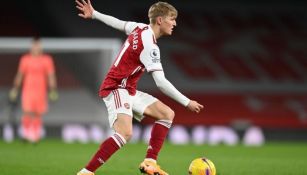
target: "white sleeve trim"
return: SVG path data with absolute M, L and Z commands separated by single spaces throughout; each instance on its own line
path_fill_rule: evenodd
M 155 71 L 151 73 L 153 74 L 152 75 L 154 80 L 158 88 L 166 95 L 170 97 L 176 101 L 184 106 L 186 106 L 189 104 L 190 100 L 190 99 L 185 96 L 181 93 L 165 78 L 164 73 L 163 71 Z
M 95 19 L 96 19 L 116 29 L 123 31 L 125 31 L 125 26 L 127 22 L 128 21 L 123 21 L 116 18 L 112 16 L 106 15 L 94 10 L 93 13 L 92 18 Z

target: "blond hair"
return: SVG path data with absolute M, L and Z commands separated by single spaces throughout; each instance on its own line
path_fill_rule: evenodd
M 169 16 L 176 17 L 177 17 L 178 13 L 175 7 L 174 7 L 170 4 L 166 2 L 161 2 L 161 1 L 156 3 L 151 6 L 148 12 L 148 16 L 151 24 L 157 23 L 156 22 L 156 18 L 160 16 L 163 17 Z

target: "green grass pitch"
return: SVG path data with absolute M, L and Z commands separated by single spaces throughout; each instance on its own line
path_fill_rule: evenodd
M 205 156 L 213 161 L 217 169 L 218 175 L 307 175 L 307 143 L 268 143 L 261 147 L 246 147 L 241 145 L 235 146 L 214 146 L 202 145 L 198 146 L 192 145 L 174 145 L 166 143 L 160 154 L 159 161 L 160 165 L 172 175 L 187 175 L 188 165 L 195 158 Z M 45 140 L 37 145 L 26 144 L 19 141 L 11 143 L 5 143 L 0 140 L 0 171 L 2 175 L 75 175 L 78 170 L 84 166 L 98 148 L 99 144 L 66 144 L 58 140 Z M 96 173 L 96 175 L 137 175 L 141 173 L 138 170 L 138 165 L 143 160 L 147 145 L 140 143 L 138 144 L 127 144 L 124 148 L 120 150 L 102 167 Z

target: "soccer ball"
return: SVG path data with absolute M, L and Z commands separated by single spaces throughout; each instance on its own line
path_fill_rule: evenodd
M 203 157 L 204 158 L 198 158 L 193 160 L 191 163 L 189 167 L 189 175 L 216 175 L 216 169 L 212 161 L 208 159 Z

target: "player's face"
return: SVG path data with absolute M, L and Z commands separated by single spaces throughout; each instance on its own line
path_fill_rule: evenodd
M 41 54 L 42 51 L 41 44 L 39 41 L 34 41 L 32 45 L 31 52 L 33 55 L 37 55 Z
M 172 16 L 168 15 L 168 16 L 162 18 L 161 29 L 163 35 L 171 35 L 173 31 L 173 29 L 176 25 L 176 16 Z

